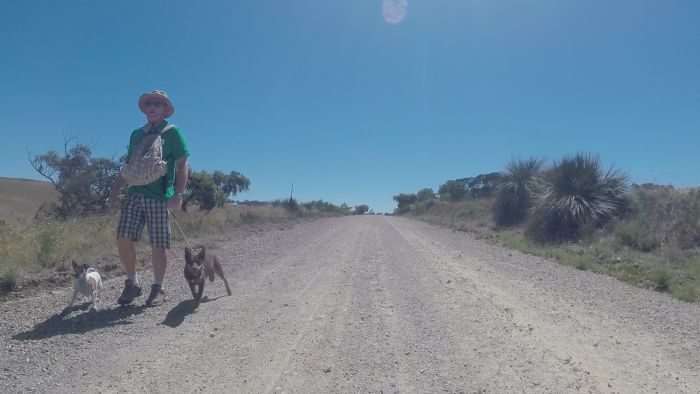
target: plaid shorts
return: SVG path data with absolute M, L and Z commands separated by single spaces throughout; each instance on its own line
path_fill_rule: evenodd
M 166 249 L 170 248 L 170 239 L 171 235 L 168 212 L 166 202 L 155 199 L 147 198 L 140 194 L 131 194 L 122 204 L 117 232 L 117 237 L 134 241 L 140 241 L 144 227 L 147 223 L 150 243 L 153 247 Z

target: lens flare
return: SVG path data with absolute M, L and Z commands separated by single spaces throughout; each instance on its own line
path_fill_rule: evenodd
M 383 16 L 386 22 L 392 24 L 397 24 L 402 22 L 405 18 L 407 14 L 407 9 L 408 5 L 407 0 L 383 0 Z

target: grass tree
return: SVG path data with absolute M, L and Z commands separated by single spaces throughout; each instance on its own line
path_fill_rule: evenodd
M 625 195 L 628 183 L 626 175 L 612 168 L 604 172 L 599 157 L 589 154 L 580 153 L 573 156 L 563 158 L 561 161 L 554 163 L 553 167 L 545 173 L 545 189 L 542 199 L 528 225 L 527 233 L 530 238 L 542 242 L 557 242 L 577 239 L 581 234 L 582 229 L 599 227 L 622 212 L 626 202 Z
M 496 199 L 492 208 L 492 212 L 495 223 L 500 226 L 508 226 L 522 223 L 526 219 L 530 208 L 537 195 L 543 190 L 541 174 L 543 163 L 542 159 L 531 158 L 524 160 L 513 160 L 509 162 L 506 168 L 505 180 L 499 187 L 496 195 Z

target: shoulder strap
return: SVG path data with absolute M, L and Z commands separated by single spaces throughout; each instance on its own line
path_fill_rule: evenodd
M 173 124 L 168 124 L 161 130 L 160 131 L 157 135 L 162 135 L 168 131 L 175 128 L 176 126 Z M 147 132 L 148 124 L 147 124 L 141 128 L 142 131 L 144 135 L 146 135 L 151 134 Z
M 162 135 L 166 133 L 168 131 L 175 128 L 176 126 L 172 124 L 168 124 L 167 126 L 163 128 L 160 132 L 160 135 Z

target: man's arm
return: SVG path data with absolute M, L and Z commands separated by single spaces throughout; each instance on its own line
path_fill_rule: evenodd
M 172 210 L 180 210 L 182 207 L 183 198 L 182 193 L 184 193 L 187 186 L 188 176 L 188 159 L 189 153 L 184 139 L 179 130 L 175 128 L 169 131 L 171 137 L 168 141 L 170 140 L 172 157 L 175 159 L 175 196 L 168 201 L 168 208 Z
M 182 209 L 183 194 L 187 185 L 188 175 L 188 169 L 187 158 L 186 156 L 176 161 L 175 188 L 175 196 L 169 200 L 167 205 L 169 209 L 178 210 Z
M 176 173 L 175 188 L 176 194 L 184 194 L 188 179 L 188 162 L 187 157 L 183 157 L 176 162 Z

